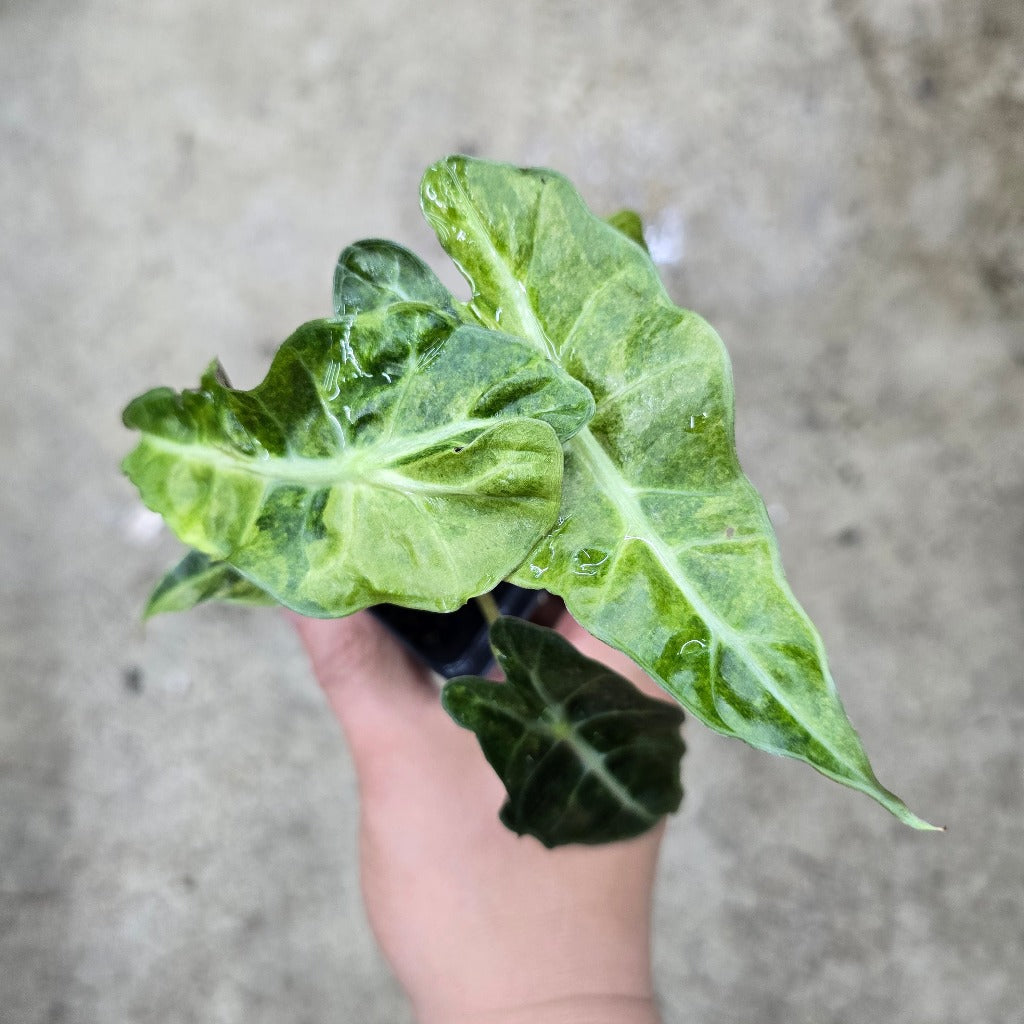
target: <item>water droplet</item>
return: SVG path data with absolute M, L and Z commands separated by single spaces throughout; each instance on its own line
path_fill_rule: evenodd
M 662 678 L 684 687 L 692 685 L 697 673 L 703 667 L 701 663 L 706 656 L 702 650 L 701 642 L 695 639 L 691 633 L 681 631 L 673 634 L 668 638 L 655 662 L 655 669 Z
M 576 575 L 583 576 L 595 576 L 599 574 L 600 568 L 609 558 L 609 552 L 603 550 L 591 548 L 583 548 L 574 552 L 571 561 L 571 572 Z
M 358 357 L 351 343 L 351 334 L 355 316 L 345 318 L 343 333 L 337 344 L 340 351 L 341 361 L 338 373 L 340 379 L 342 375 L 342 370 L 346 371 L 343 379 L 348 380 L 354 377 L 368 377 L 373 376 L 364 371 L 359 362 Z
M 679 649 L 680 654 L 688 653 L 693 654 L 706 649 L 707 645 L 703 640 L 696 639 L 691 639 L 684 643 Z
M 460 229 L 455 236 L 458 241 L 465 241 L 466 237 L 464 230 Z
M 341 364 L 334 360 L 331 360 L 326 368 L 322 388 L 323 392 L 323 396 L 326 401 L 333 401 L 339 396 L 340 390 L 339 378 L 340 379 Z

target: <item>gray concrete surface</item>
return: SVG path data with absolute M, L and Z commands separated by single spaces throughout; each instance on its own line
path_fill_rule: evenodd
M 598 211 L 633 205 L 649 220 L 670 293 L 717 324 L 735 359 L 741 457 L 773 510 L 792 584 L 822 629 L 845 701 L 882 778 L 950 832 L 927 837 L 904 830 L 865 798 L 690 724 L 686 804 L 668 834 L 657 902 L 657 977 L 668 1024 L 980 1024 L 1021 1020 L 1024 994 L 1024 12 L 1020 0 L 857 0 L 483 4 L 298 0 L 280 6 L 188 0 L 1 0 L 0 10 L 0 434 L 3 439 L 0 736 L 0 1019 L 5 1024 L 388 1022 L 410 1019 L 362 920 L 354 851 L 356 812 L 350 763 L 290 632 L 274 615 L 221 610 L 137 624 L 144 595 L 178 548 L 144 516 L 116 464 L 132 442 L 117 418 L 126 399 L 154 383 L 189 385 L 214 353 L 244 387 L 257 382 L 276 343 L 299 321 L 327 312 L 332 262 L 340 246 L 363 235 L 388 235 L 441 259 L 416 207 L 418 173 L 449 150 L 553 166 L 570 175 Z

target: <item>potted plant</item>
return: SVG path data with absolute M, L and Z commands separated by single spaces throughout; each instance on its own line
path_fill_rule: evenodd
M 819 636 L 785 583 L 771 526 L 761 500 L 738 466 L 733 435 L 733 390 L 727 354 L 706 321 L 671 304 L 644 245 L 638 217 L 627 211 L 605 221 L 590 212 L 567 180 L 552 172 L 451 156 L 428 169 L 422 183 L 422 210 L 472 288 L 470 301 L 458 302 L 419 258 L 395 243 L 370 239 L 343 250 L 334 277 L 334 316 L 302 325 L 282 344 L 264 381 L 251 391 L 234 390 L 216 362 L 193 391 L 151 390 L 128 405 L 123 421 L 143 435 L 122 466 L 148 504 L 193 551 L 157 585 L 147 612 L 183 609 L 209 599 L 286 606 L 308 616 L 335 617 L 383 605 L 447 614 L 477 601 L 490 623 L 490 643 L 508 682 L 461 675 L 446 682 L 440 698 L 455 720 L 474 731 L 509 794 L 501 815 L 506 824 L 545 843 L 602 842 L 638 834 L 679 805 L 680 705 L 713 729 L 767 751 L 801 759 L 836 781 L 863 791 L 913 828 L 931 828 L 878 782 L 834 689 Z M 641 665 L 676 703 L 652 700 L 549 630 L 501 613 L 491 593 L 508 583 L 557 595 L 582 626 Z

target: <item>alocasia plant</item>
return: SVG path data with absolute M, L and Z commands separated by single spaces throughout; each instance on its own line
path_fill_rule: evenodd
M 197 391 L 152 390 L 128 405 L 123 418 L 143 436 L 123 466 L 148 503 L 194 551 L 158 585 L 146 612 L 183 609 L 208 599 L 281 604 L 306 614 L 335 618 L 381 602 L 437 611 L 453 610 L 505 580 L 558 595 L 582 626 L 635 661 L 674 699 L 713 729 L 767 751 L 801 759 L 835 780 L 866 792 L 912 828 L 931 828 L 879 784 L 835 691 L 820 638 L 787 586 L 765 506 L 739 467 L 734 445 L 732 380 L 724 346 L 704 319 L 671 304 L 644 245 L 639 219 L 627 210 L 605 221 L 592 214 L 566 179 L 552 172 L 452 156 L 427 170 L 422 187 L 423 212 L 472 288 L 470 302 L 458 302 L 420 258 L 394 243 L 371 239 L 345 249 L 335 270 L 333 318 L 306 324 L 282 345 L 264 382 L 248 393 L 231 389 L 218 365 L 206 372 Z M 497 619 L 490 640 L 508 683 L 462 678 L 447 683 L 442 702 L 457 722 L 473 730 L 508 791 L 504 822 L 547 843 L 601 842 L 636 834 L 679 805 L 680 711 L 641 695 L 624 679 L 579 655 L 556 635 L 518 620 Z

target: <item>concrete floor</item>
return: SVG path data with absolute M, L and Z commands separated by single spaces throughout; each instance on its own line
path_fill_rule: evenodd
M 349 760 L 289 629 L 274 614 L 220 610 L 138 623 L 143 598 L 178 546 L 146 517 L 116 464 L 133 441 L 118 423 L 124 401 L 154 383 L 188 386 L 215 353 L 242 387 L 258 381 L 276 344 L 300 321 L 328 312 L 332 263 L 341 245 L 368 234 L 396 238 L 442 261 L 416 206 L 419 172 L 449 150 L 556 167 L 571 176 L 599 212 L 634 205 L 648 220 L 671 295 L 715 322 L 734 355 L 741 457 L 773 511 L 792 584 L 823 632 L 844 700 L 882 779 L 949 834 L 915 835 L 857 793 L 688 725 L 687 799 L 667 838 L 657 904 L 657 978 L 668 1024 L 968 1024 L 1017 1020 L 1024 1004 L 1024 204 L 1024 9 L 1019 0 L 856 0 L 503 4 L 297 1 L 255 13 L 252 3 L 187 0 L 0 0 L 0 379 L 4 380 L 0 635 L 0 1020 L 5 1024 L 406 1022 L 409 1012 L 376 952 L 362 916 L 354 855 L 356 808 Z

